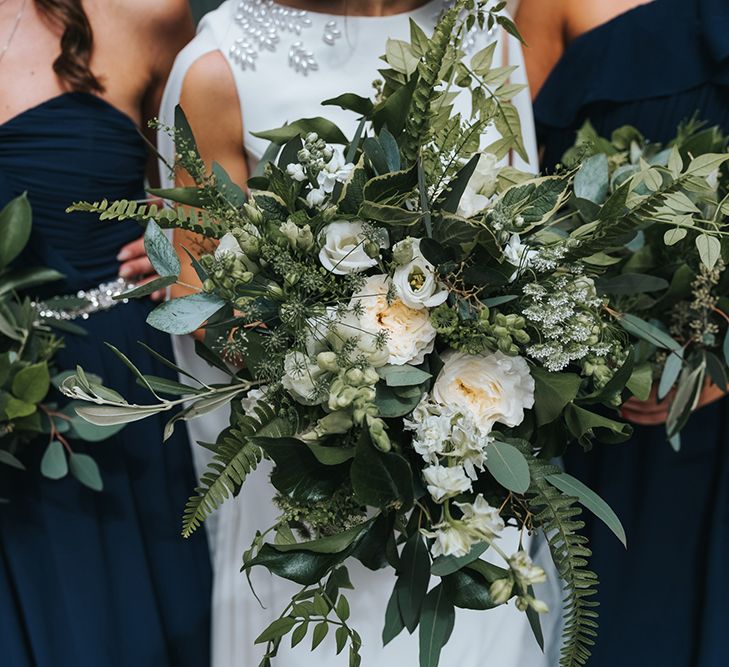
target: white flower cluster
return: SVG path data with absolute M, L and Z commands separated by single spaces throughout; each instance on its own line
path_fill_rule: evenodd
M 602 324 L 598 313 L 603 301 L 597 294 L 594 283 L 590 278 L 582 276 L 561 276 L 549 284 L 532 283 L 524 287 L 524 293 L 532 302 L 522 313 L 529 323 L 540 331 L 541 342 L 528 348 L 527 353 L 533 358 L 543 363 L 547 369 L 553 372 L 561 371 L 572 362 L 584 359 L 587 355 L 606 356 L 612 347 L 600 340 Z
M 354 164 L 346 162 L 343 147 L 326 144 L 316 133 L 311 133 L 306 136 L 303 147 L 297 155 L 299 162 L 288 164 L 286 170 L 289 176 L 296 181 L 303 182 L 309 180 L 315 181 L 318 187 L 312 187 L 306 197 L 307 204 L 311 207 L 321 206 L 329 197 L 338 183 L 347 183 L 354 169 Z

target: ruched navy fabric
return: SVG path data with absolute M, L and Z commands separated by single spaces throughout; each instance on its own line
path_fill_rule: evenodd
M 637 427 L 634 438 L 624 446 L 600 446 L 588 454 L 571 453 L 566 460 L 566 468 L 602 495 L 623 519 L 629 541 L 627 552 L 598 520 L 585 516 L 594 551 L 592 566 L 599 576 L 600 630 L 590 667 L 662 665 L 669 667 L 722 667 L 728 664 L 726 631 L 729 626 L 729 578 L 726 574 L 729 551 L 729 406 L 726 400 L 697 411 L 684 431 L 682 450 L 675 454 L 667 443 L 664 427 Z M 545 148 L 545 168 L 552 169 L 574 142 L 577 129 L 588 119 L 603 137 L 626 123 L 636 127 L 651 140 L 664 142 L 673 138 L 680 123 L 694 116 L 729 133 L 729 2 L 725 0 L 657 0 L 620 16 L 573 41 L 534 104 L 541 142 Z
M 0 494 L 11 502 L 0 507 L 0 664 L 12 667 L 201 667 L 209 664 L 210 566 L 204 531 L 186 542 L 179 534 L 184 503 L 195 483 L 190 450 L 184 428 L 162 445 L 163 418 L 134 423 L 109 440 L 94 444 L 71 442 L 75 452 L 91 454 L 99 464 L 105 487 L 102 493 L 92 492 L 72 479 L 48 481 L 37 472 L 44 445 L 41 441 L 20 454 L 29 469 L 24 473 L 0 467 Z M 132 223 L 105 223 L 88 214 L 65 214 L 66 207 L 73 201 L 144 197 L 145 147 L 132 120 L 101 99 L 87 94 L 65 94 L 32 108 L 0 126 L 0 206 L 27 190 L 34 213 L 33 235 L 22 263 L 54 267 L 66 275 L 65 281 L 51 286 L 51 293 L 64 294 L 116 278 L 119 265 L 115 257 L 124 244 L 139 237 L 142 230 Z M 153 401 L 103 343 L 108 341 L 126 353 L 144 373 L 172 378 L 170 371 L 141 350 L 139 340 L 171 359 L 171 340 L 144 323 L 152 304 L 147 299 L 116 306 L 81 323 L 88 335 L 65 335 L 65 346 L 57 357 L 58 370 L 73 369 L 77 363 L 136 404 Z

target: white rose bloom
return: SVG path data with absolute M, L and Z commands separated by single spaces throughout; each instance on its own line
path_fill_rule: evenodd
M 513 282 L 518 276 L 520 272 L 530 267 L 539 254 L 537 250 L 529 249 L 528 245 L 522 244 L 519 234 L 513 234 L 510 239 L 509 243 L 503 248 L 504 255 L 508 263 L 518 268 L 511 276 L 510 281 Z
M 362 313 L 357 317 L 359 328 L 374 335 L 384 330 L 388 335 L 387 346 L 389 353 L 388 363 L 394 365 L 412 364 L 417 365 L 423 362 L 426 355 L 432 352 L 435 344 L 436 332 L 430 321 L 427 310 L 417 310 L 409 308 L 399 297 L 388 304 L 387 297 L 390 281 L 387 275 L 378 275 L 367 278 L 363 287 L 352 299 L 350 307 L 360 304 Z
M 315 361 L 299 351 L 292 351 L 287 354 L 284 361 L 284 374 L 282 380 L 282 385 L 297 402 L 306 405 L 313 405 L 321 403 L 325 399 L 317 400 L 313 398 L 315 391 L 316 381 L 323 373 Z
M 473 545 L 473 541 L 467 532 L 461 529 L 458 521 L 453 524 L 446 523 L 436 526 L 434 532 L 423 531 L 423 535 L 436 539 L 431 548 L 431 553 L 434 558 L 441 556 L 452 556 L 458 558 L 465 556 L 469 553 Z
M 301 182 L 307 180 L 307 176 L 302 165 L 298 163 L 292 163 L 287 165 L 286 170 L 287 174 L 294 180 Z
M 457 212 L 462 217 L 472 217 L 487 208 L 491 202 L 496 186 L 498 171 L 498 161 L 495 155 L 485 153 L 480 155 L 476 168 L 462 196 Z
M 325 226 L 321 232 L 324 242 L 319 254 L 320 263 L 328 270 L 337 275 L 344 275 L 355 272 L 362 272 L 377 265 L 378 259 L 370 257 L 365 250 L 366 240 L 361 222 L 338 221 Z M 380 237 L 380 247 L 385 248 L 389 246 L 385 233 Z
M 375 335 L 371 332 L 363 330 L 360 321 L 354 313 L 351 312 L 329 325 L 328 341 L 334 350 L 340 350 L 345 342 L 354 339 L 356 343 L 356 351 L 354 355 L 363 354 L 372 367 L 378 368 L 388 364 L 389 352 L 386 346 L 378 347 Z
M 438 403 L 469 413 L 483 433 L 488 433 L 496 422 L 512 427 L 518 426 L 524 420 L 524 410 L 533 408 L 535 384 L 526 361 L 521 357 L 511 357 L 499 352 L 486 355 L 473 356 L 460 352 L 448 351 L 443 356 L 444 366 L 434 384 L 431 397 Z
M 436 502 L 441 502 L 446 499 L 456 496 L 467 491 L 471 490 L 471 481 L 460 466 L 449 467 L 439 466 L 431 466 L 423 469 L 423 477 L 426 481 L 427 489 Z
M 312 208 L 318 207 L 320 205 L 325 201 L 327 195 L 321 188 L 317 188 L 309 191 L 306 197 L 306 201 L 308 206 Z
M 476 498 L 473 503 L 454 503 L 463 511 L 463 521 L 474 535 L 485 541 L 490 541 L 496 538 L 501 534 L 505 527 L 505 523 L 499 513 L 498 509 L 490 505 L 480 493 Z
M 403 243 L 410 243 L 413 255 L 410 262 L 403 266 L 397 268 L 394 273 L 393 282 L 403 303 L 410 308 L 416 309 L 433 308 L 445 302 L 448 297 L 448 291 L 440 286 L 436 280 L 435 267 L 420 253 L 420 239 L 406 239 L 395 246 L 394 250 Z

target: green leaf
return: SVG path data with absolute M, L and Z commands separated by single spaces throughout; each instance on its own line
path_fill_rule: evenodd
M 344 552 L 362 537 L 364 533 L 372 527 L 376 520 L 376 516 L 369 520 L 345 531 L 314 540 L 292 544 L 280 544 L 273 546 L 276 550 L 281 552 L 300 551 L 306 551 L 314 553 L 329 554 L 338 554 Z
M 343 625 L 337 628 L 335 635 L 336 641 L 336 654 L 338 655 L 342 652 L 346 645 L 347 641 L 349 637 L 349 632 Z
M 386 52 L 385 57 L 388 64 L 397 71 L 410 76 L 417 70 L 419 59 L 415 56 L 409 43 L 402 40 L 392 39 L 388 39 L 386 43 Z
M 704 384 L 706 373 L 706 362 L 703 355 L 700 362 L 695 368 L 685 367 L 681 375 L 675 395 L 670 407 L 666 424 L 667 433 L 670 438 L 678 434 L 686 423 L 698 404 Z
M 351 93 L 346 93 L 333 98 L 328 99 L 322 102 L 322 106 L 337 106 L 345 110 L 350 110 L 367 117 L 372 112 L 373 104 L 370 99 Z
M 369 220 L 395 226 L 410 226 L 418 222 L 422 217 L 421 211 L 412 211 L 399 207 L 376 203 L 368 201 L 364 201 L 360 207 L 358 214 L 359 217 Z
M 121 405 L 117 406 L 103 405 L 91 405 L 76 408 L 76 413 L 85 420 L 98 426 L 111 426 L 139 421 L 165 410 L 164 406 L 133 406 Z
M 314 455 L 319 462 L 325 465 L 339 465 L 345 463 L 355 457 L 355 450 L 353 447 L 335 446 L 328 446 L 315 443 L 306 443 L 307 447 Z
M 372 445 L 367 436 L 361 438 L 357 446 L 357 452 L 351 466 L 350 473 L 355 496 L 359 502 L 372 507 L 386 507 L 395 501 L 401 504 L 402 509 L 407 509 L 412 506 L 414 500 L 413 479 L 411 468 L 406 459 L 399 454 L 381 452 Z
M 32 222 L 32 214 L 31 207 L 26 194 L 10 201 L 0 212 L 0 257 L 0 269 L 5 268 L 18 256 L 25 247 L 30 237 Z
M 683 367 L 684 359 L 684 351 L 682 347 L 680 350 L 670 353 L 667 358 L 660 379 L 657 396 L 660 401 L 666 397 L 678 379 Z
M 103 483 L 98 466 L 90 456 L 83 454 L 71 453 L 69 463 L 71 473 L 78 481 L 92 490 L 99 492 L 103 490 Z
M 29 416 L 35 413 L 37 409 L 36 405 L 15 398 L 15 397 L 10 396 L 4 401 L 0 401 L 0 408 L 3 409 L 8 420 L 12 420 Z
M 674 245 L 684 239 L 688 233 L 686 229 L 681 227 L 675 227 L 665 232 L 664 237 L 664 243 L 668 246 Z
M 473 55 L 471 59 L 471 69 L 480 75 L 486 74 L 491 68 L 496 47 L 497 47 L 497 41 L 495 41 Z
M 164 289 L 174 284 L 177 280 L 177 276 L 167 276 L 157 278 L 131 290 L 123 293 L 114 299 L 119 300 L 133 299 L 145 297 L 159 290 Z
M 681 346 L 671 336 L 661 329 L 654 325 L 634 315 L 628 313 L 620 316 L 618 320 L 620 324 L 627 332 L 660 348 L 678 351 Z
M 23 463 L 13 455 L 9 452 L 3 449 L 0 449 L 0 463 L 20 470 L 24 470 L 26 469 Z
M 696 237 L 695 243 L 698 250 L 701 261 L 708 269 L 713 269 L 717 262 L 721 256 L 721 243 L 718 238 L 706 234 L 702 234 Z
M 686 171 L 686 175 L 691 175 L 699 177 L 707 177 L 717 170 L 729 159 L 729 155 L 725 153 L 713 154 L 710 153 L 698 156 L 691 161 Z
M 329 627 L 328 623 L 325 620 L 316 625 L 313 632 L 312 645 L 312 651 L 316 649 L 326 637 L 328 633 Z
M 571 403 L 567 408 L 565 414 L 566 423 L 570 431 L 581 443 L 586 445 L 592 436 L 596 436 L 602 441 L 614 444 L 626 441 L 632 434 L 632 427 L 628 424 L 616 421 L 584 409 Z
M 251 133 L 255 136 L 275 143 L 281 145 L 285 144 L 292 139 L 298 136 L 304 136 L 311 132 L 315 132 L 320 138 L 329 143 L 345 145 L 348 141 L 344 134 L 335 124 L 323 117 L 314 117 L 301 119 L 277 129 Z
M 276 640 L 286 635 L 294 626 L 298 622 L 297 619 L 290 616 L 285 616 L 274 621 L 261 633 L 255 641 L 255 644 L 267 643 L 267 642 Z
M 199 293 L 173 299 L 160 305 L 147 316 L 147 323 L 157 329 L 166 333 L 181 335 L 191 333 L 198 329 L 215 313 L 225 306 L 225 302 L 213 295 Z
M 492 442 L 487 449 L 486 467 L 498 482 L 507 489 L 516 493 L 525 493 L 530 485 L 530 477 L 529 466 L 523 454 L 512 445 L 500 442 Z
M 8 293 L 14 291 L 26 290 L 36 286 L 64 279 L 64 275 L 52 269 L 44 268 L 21 268 L 13 271 L 8 275 L 3 276 L 0 286 L 0 296 Z
M 380 416 L 384 418 L 396 418 L 404 416 L 413 411 L 417 406 L 421 399 L 420 393 L 408 397 L 396 394 L 394 390 L 379 382 L 376 387 L 376 396 L 375 403 L 378 409 Z
M 450 638 L 455 622 L 455 611 L 452 603 L 447 594 L 442 584 L 432 590 L 427 596 L 422 610 L 419 635 L 420 651 L 419 667 L 438 667 L 439 660 L 442 649 Z
M 408 364 L 399 366 L 389 365 L 378 369 L 378 373 L 385 381 L 387 387 L 404 387 L 420 385 L 432 378 L 431 374 Z
M 40 403 L 46 396 L 50 388 L 50 377 L 47 362 L 41 362 L 21 369 L 14 377 L 12 385 L 12 393 L 19 399 L 27 403 L 36 404 Z
M 292 634 L 291 639 L 291 647 L 293 648 L 299 644 L 305 637 L 307 633 L 308 629 L 308 622 L 303 622 L 298 626 L 296 627 Z
M 401 633 L 405 626 L 400 611 L 398 600 L 398 592 L 396 587 L 388 602 L 385 617 L 385 623 L 382 634 L 383 647 L 385 646 Z
M 215 178 L 215 187 L 217 191 L 225 200 L 231 208 L 239 209 L 247 202 L 247 196 L 240 186 L 232 180 L 226 170 L 217 162 L 213 162 L 212 167 L 212 173 Z
M 476 154 L 462 167 L 453 179 L 449 183 L 445 194 L 440 197 L 438 203 L 443 212 L 456 213 L 462 197 L 475 171 L 481 155 Z
M 603 499 L 579 480 L 566 473 L 559 473 L 545 477 L 547 481 L 566 495 L 575 498 L 605 524 L 627 549 L 627 540 L 625 531 L 617 515 Z
M 545 643 L 541 625 L 540 614 L 534 610 L 530 605 L 525 612 L 531 629 L 536 641 L 542 652 L 544 652 Z M 536 597 L 533 587 L 530 585 L 527 590 L 528 594 L 532 597 Z
M 486 543 L 482 542 L 474 545 L 469 553 L 464 556 L 457 558 L 453 556 L 440 556 L 434 560 L 431 569 L 431 573 L 436 576 L 447 576 L 463 568 L 467 565 L 477 560 L 490 546 Z
M 574 192 L 577 197 L 590 201 L 596 204 L 603 204 L 606 198 L 609 190 L 609 174 L 608 159 L 606 155 L 602 154 L 597 154 L 585 160 L 576 174 L 574 184 Z
M 626 384 L 627 389 L 639 400 L 646 400 L 649 398 L 653 383 L 653 371 L 650 363 L 645 363 L 633 369 L 632 375 Z
M 180 261 L 175 250 L 167 236 L 160 228 L 154 220 L 150 220 L 146 228 L 144 238 L 145 249 L 150 260 L 157 273 L 162 277 L 178 276 L 181 269 Z
M 658 277 L 647 274 L 633 273 L 624 273 L 597 281 L 597 287 L 599 291 L 605 294 L 620 295 L 631 295 L 639 293 L 649 293 L 663 290 L 669 287 L 668 281 Z
M 476 610 L 489 610 L 498 606 L 490 596 L 490 584 L 479 572 L 467 567 L 444 577 L 443 584 L 455 607 Z
M 149 385 L 156 393 L 163 394 L 174 396 L 189 396 L 201 393 L 204 390 L 172 380 L 168 378 L 149 375 L 144 374 L 144 378 L 146 382 L 142 382 L 139 378 L 136 383 L 145 386 Z
M 152 195 L 172 202 L 186 205 L 198 208 L 204 208 L 203 190 L 197 187 L 180 187 L 176 188 L 150 188 L 146 191 Z
M 410 535 L 403 549 L 398 567 L 398 578 L 395 588 L 400 615 L 404 624 L 412 634 L 420 620 L 421 609 L 426 596 L 430 577 L 430 560 L 427 547 L 418 531 Z
M 59 441 L 53 440 L 48 446 L 41 460 L 40 469 L 43 476 L 50 479 L 56 480 L 64 478 L 68 474 L 69 468 L 63 446 Z
M 581 376 L 571 373 L 557 373 L 548 371 L 538 366 L 529 369 L 535 382 L 535 410 L 538 427 L 552 422 L 561 415 L 565 407 L 577 397 L 581 384 Z

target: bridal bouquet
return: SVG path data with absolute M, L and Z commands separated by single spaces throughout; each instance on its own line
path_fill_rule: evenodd
M 455 607 L 488 610 L 511 601 L 527 615 L 540 642 L 539 613 L 546 610 L 535 588 L 546 576 L 523 549 L 506 554 L 499 539 L 507 528 L 546 535 L 566 591 L 563 665 L 584 665 L 595 633 L 594 576 L 587 568 L 588 547 L 578 518 L 580 502 L 597 514 L 624 540 L 619 521 L 600 498 L 548 461 L 572 441 L 588 448 L 595 437 L 612 443 L 628 439 L 629 427 L 608 417 L 627 383 L 640 384 L 628 340 L 594 281 L 596 270 L 577 253 L 580 242 L 560 232 L 561 214 L 573 189 L 573 175 L 538 178 L 501 165 L 508 150 L 524 153 L 513 97 L 522 89 L 508 82 L 512 69 L 491 67 L 496 43 L 467 58 L 462 45 L 470 28 L 513 27 L 495 8 L 460 1 L 444 15 L 431 38 L 413 23 L 410 43 L 390 41 L 374 101 L 348 93 L 324 103 L 353 110 L 362 120 L 351 138 L 324 118 L 303 119 L 259 135 L 273 142 L 245 195 L 216 164 L 210 174 L 198 156 L 191 130 L 179 110 L 176 133 L 178 164 L 193 176 L 199 187 L 154 192 L 181 205 L 171 210 L 125 201 L 76 204 L 74 209 L 100 213 L 103 219 L 147 220 L 146 249 L 161 278 L 124 296 L 139 297 L 177 281 L 181 264 L 160 227 L 179 227 L 219 241 L 199 258 L 189 254 L 202 288 L 157 307 L 148 322 L 172 334 L 189 334 L 205 324 L 206 341 L 197 345 L 200 356 L 229 375 L 229 384 L 211 386 L 176 367 L 190 382 L 180 384 L 143 375 L 118 353 L 156 400 L 136 406 L 92 383 L 81 370 L 63 384 L 66 395 L 90 403 L 77 412 L 95 425 L 119 424 L 170 411 L 168 435 L 177 423 L 230 404 L 230 425 L 211 446 L 216 455 L 184 512 L 183 535 L 190 535 L 225 499 L 239 492 L 264 456 L 274 462 L 271 478 L 281 516 L 275 526 L 263 526 L 243 560 L 245 572 L 258 565 L 303 587 L 258 641 L 267 644 L 266 666 L 287 634 L 295 646 L 309 634 L 315 649 L 332 630 L 339 652 L 348 647 L 350 664 L 359 666 L 361 639 L 351 622 L 346 561 L 355 558 L 371 569 L 392 568 L 398 576 L 384 619 L 383 642 L 419 628 L 422 666 L 435 666 L 453 628 Z M 493 124 L 504 138 L 484 148 L 480 137 Z M 468 113 L 457 110 L 466 95 Z
M 61 479 L 70 473 L 83 484 L 95 490 L 101 490 L 103 484 L 96 464 L 88 454 L 73 451 L 68 438 L 95 442 L 110 437 L 119 427 L 99 428 L 80 418 L 75 412 L 76 404 L 70 404 L 61 409 L 49 396 L 52 386 L 58 387 L 68 374 L 56 373 L 52 359 L 64 342 L 54 333 L 54 329 L 84 333 L 68 322 L 59 321 L 44 315 L 28 297 L 19 298 L 18 293 L 63 278 L 61 274 L 46 268 L 21 268 L 13 264 L 29 240 L 32 224 L 31 207 L 26 197 L 22 196 L 8 203 L 0 213 L 0 336 L 0 463 L 24 471 L 25 450 L 45 437 L 44 454 L 40 463 L 41 474 L 50 479 Z
M 606 267 L 596 285 L 600 294 L 609 296 L 615 308 L 623 313 L 619 321 L 637 343 L 636 363 L 656 380 L 655 398 L 670 403 L 666 427 L 671 446 L 680 447 L 680 433 L 699 400 L 702 390 L 711 381 L 718 387 L 726 388 L 729 357 L 729 276 L 726 272 L 727 247 L 726 240 L 729 209 L 729 183 L 727 139 L 717 128 L 705 128 L 694 120 L 679 128 L 678 137 L 667 146 L 648 143 L 636 129 L 627 126 L 616 131 L 609 141 L 599 137 L 588 124 L 581 130 L 577 144 L 564 158 L 570 168 L 576 160 L 582 162 L 576 178 L 574 233 L 590 238 L 591 250 L 599 246 L 601 252 L 585 261 Z M 623 210 L 623 220 L 613 233 L 598 241 L 591 228 L 596 212 L 606 201 L 614 200 Z

